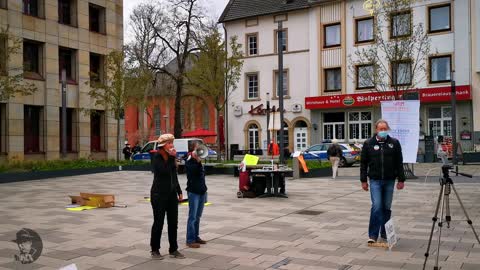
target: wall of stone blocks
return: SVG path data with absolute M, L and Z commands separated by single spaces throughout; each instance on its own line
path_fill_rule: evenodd
M 59 47 L 74 48 L 76 61 L 75 70 L 76 84 L 69 84 L 67 88 L 67 107 L 77 109 L 77 118 L 78 127 L 77 152 L 74 156 L 78 158 L 87 158 L 91 156 L 90 149 L 90 116 L 85 114 L 82 110 L 94 108 L 103 109 L 94 106 L 94 101 L 88 96 L 89 88 L 87 83 L 89 79 L 90 52 L 103 55 L 107 54 L 112 50 L 121 48 L 123 44 L 123 0 L 76 0 L 76 16 L 77 26 L 75 27 L 58 23 L 58 0 L 43 0 L 44 5 L 42 18 L 25 15 L 22 11 L 22 0 L 8 0 L 7 9 L 0 9 L 0 27 L 9 27 L 9 31 L 19 38 L 33 40 L 43 43 L 41 67 L 43 80 L 26 80 L 36 85 L 37 91 L 31 96 L 18 96 L 8 101 L 7 108 L 7 129 L 6 150 L 8 159 L 38 159 L 37 155 L 30 157 L 24 154 L 24 125 L 23 108 L 25 104 L 43 106 L 44 118 L 44 132 L 45 138 L 41 138 L 44 148 L 43 159 L 60 159 L 60 118 L 59 107 L 61 107 L 61 85 L 59 81 L 59 73 L 58 53 Z M 105 8 L 105 18 L 106 34 L 101 34 L 89 31 L 89 2 Z M 116 120 L 111 117 L 106 117 L 107 121 L 105 125 L 106 131 L 114 130 L 115 132 L 106 132 L 107 158 L 115 158 L 117 145 L 116 140 Z M 9 67 L 23 67 L 23 47 L 20 52 L 9 60 Z M 121 130 L 125 130 L 122 125 Z M 69 154 L 70 159 L 73 154 Z

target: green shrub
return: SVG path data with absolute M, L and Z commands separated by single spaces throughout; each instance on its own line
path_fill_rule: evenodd
M 321 163 L 319 160 L 307 160 L 305 161 L 308 169 L 312 169 L 327 168 L 331 167 L 331 163 L 327 161 L 323 161 Z M 286 164 L 290 167 L 292 167 L 292 161 L 294 160 L 288 160 Z

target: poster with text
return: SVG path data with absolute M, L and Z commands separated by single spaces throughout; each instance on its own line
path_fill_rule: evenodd
M 403 161 L 405 163 L 416 163 L 419 140 L 419 114 L 420 102 L 417 100 L 402 100 L 400 101 L 385 101 L 381 102 L 382 118 L 388 122 L 391 129 L 389 133 L 390 136 L 398 139 L 402 147 Z

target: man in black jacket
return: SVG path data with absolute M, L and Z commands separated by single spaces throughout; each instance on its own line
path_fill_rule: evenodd
M 387 121 L 380 119 L 375 123 L 376 134 L 364 143 L 361 154 L 361 166 L 360 170 L 362 187 L 365 191 L 369 191 L 368 177 L 370 181 L 370 191 L 372 203 L 368 233 L 369 237 L 368 244 L 374 244 L 377 240 L 379 233 L 384 240 L 386 239 L 385 224 L 391 217 L 391 207 L 393 196 L 395 181 L 398 177 L 397 189 L 400 190 L 404 188 L 405 177 L 403 167 L 403 159 L 401 146 L 398 140 L 393 138 L 388 135 L 390 128 Z
M 173 147 L 174 136 L 171 134 L 162 134 L 158 140 L 158 150 L 151 153 L 154 178 L 150 193 L 151 203 L 153 209 L 154 221 L 152 227 L 150 244 L 151 246 L 151 257 L 154 259 L 163 259 L 159 251 L 165 215 L 167 215 L 169 245 L 169 253 L 171 257 L 182 259 L 186 257 L 178 251 L 177 237 L 178 221 L 178 202 L 183 199 L 182 192 L 178 180 L 177 174 L 176 151 Z
M 199 237 L 199 229 L 200 219 L 203 212 L 204 204 L 206 201 L 206 196 L 207 188 L 205 178 L 205 172 L 200 158 L 196 153 L 196 149 L 199 143 L 194 143 L 189 150 L 189 154 L 186 163 L 185 162 L 187 177 L 187 186 L 189 210 L 189 214 L 187 224 L 186 245 L 191 248 L 199 248 L 201 244 L 206 244 L 206 242 Z

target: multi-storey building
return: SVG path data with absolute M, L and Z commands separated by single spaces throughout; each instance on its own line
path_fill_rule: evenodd
M 5 65 L 9 71 L 13 67 L 23 67 L 24 80 L 35 85 L 38 90 L 32 95 L 14 97 L 0 104 L 0 151 L 6 159 L 56 159 L 60 158 L 61 132 L 60 124 L 62 100 L 60 76 L 62 70 L 66 70 L 67 86 L 67 144 L 68 158 L 115 158 L 117 148 L 116 135 L 116 121 L 109 112 L 97 106 L 88 94 L 90 87 L 88 83 L 92 74 L 99 74 L 92 79 L 104 80 L 104 63 L 106 56 L 110 51 L 123 48 L 123 0 L 0 0 L 0 27 L 7 29 L 22 43 L 18 54 L 12 55 L 10 61 Z M 0 53 L 6 52 L 0 46 Z
M 284 50 L 285 131 L 287 144 L 290 151 L 301 150 L 307 146 L 334 138 L 344 142 L 361 141 L 372 136 L 374 131 L 374 122 L 381 117 L 379 102 L 393 98 L 394 92 L 376 92 L 366 79 L 359 75 L 362 69 L 370 68 L 368 64 L 353 66 L 355 51 L 374 45 L 374 24 L 377 19 L 364 8 L 364 0 L 311 0 L 263 1 L 230 0 L 219 21 L 224 24 L 227 37 L 236 36 L 245 49 L 244 66 L 237 90 L 228 101 L 228 116 L 229 144 L 238 144 L 239 149 L 266 148 L 266 118 L 264 113 L 267 97 L 271 98 L 271 104 L 278 106 L 276 96 L 272 95 L 277 87 L 277 76 L 278 56 L 276 50 L 278 20 L 282 20 L 281 40 Z M 451 137 L 451 111 L 450 100 L 451 70 L 453 70 L 457 97 L 457 137 L 464 150 L 472 149 L 474 144 L 474 131 L 480 131 L 480 122 L 473 120 L 473 112 L 478 110 L 479 94 L 478 65 L 472 65 L 472 51 L 477 50 L 479 45 L 472 45 L 472 30 L 478 27 L 478 3 L 470 1 L 421 0 L 411 1 L 411 9 L 387 15 L 389 28 L 384 34 L 387 38 L 396 38 L 390 22 L 405 19 L 412 25 L 422 25 L 431 43 L 430 54 L 425 58 L 426 72 L 415 86 L 421 103 L 420 120 L 421 139 L 426 135 Z M 408 62 L 388 63 L 385 58 L 385 65 L 390 66 L 391 73 L 411 68 Z M 408 76 L 395 83 L 410 84 L 415 74 Z M 475 33 L 475 38 L 478 44 L 478 37 Z

